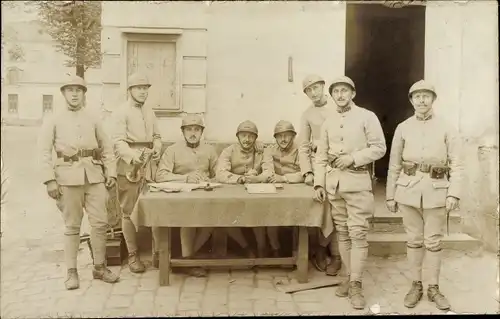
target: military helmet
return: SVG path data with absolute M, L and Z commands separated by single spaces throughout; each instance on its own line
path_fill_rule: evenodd
M 411 101 L 411 97 L 414 92 L 419 91 L 429 91 L 433 93 L 435 98 L 437 98 L 437 94 L 434 86 L 424 80 L 420 80 L 415 83 L 410 87 L 408 95 L 408 96 Z
M 325 84 L 325 83 L 324 79 L 317 75 L 312 74 L 305 77 L 302 84 L 304 94 L 305 92 L 305 90 L 310 86 L 316 83 L 322 82 L 321 83 Z
M 277 134 L 287 132 L 292 132 L 295 134 L 297 134 L 294 127 L 292 123 L 288 121 L 280 120 L 276 125 L 274 129 L 274 136 L 275 138 Z
M 332 81 L 329 87 L 329 92 L 331 96 L 333 88 L 333 87 L 338 84 L 345 84 L 350 85 L 354 92 L 356 90 L 355 87 L 353 80 L 346 76 L 342 76 L 337 78 Z
M 238 125 L 236 135 L 241 132 L 247 132 L 252 133 L 256 135 L 258 135 L 258 130 L 256 124 L 251 121 L 247 120 Z
M 81 77 L 77 76 L 74 76 L 67 80 L 60 88 L 61 93 L 67 86 L 76 86 L 81 87 L 84 92 L 88 91 L 87 90 L 87 85 L 85 80 Z
M 189 114 L 182 118 L 181 130 L 182 129 L 187 126 L 197 125 L 203 128 L 205 128 L 204 122 L 202 117 L 198 115 L 194 114 Z
M 128 78 L 127 87 L 127 89 L 129 89 L 136 86 L 146 86 L 150 87 L 152 85 L 151 84 L 147 76 L 143 74 L 137 73 L 133 73 L 135 74 L 131 74 Z

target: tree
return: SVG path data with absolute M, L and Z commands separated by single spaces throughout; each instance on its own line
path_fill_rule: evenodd
M 27 5 L 34 6 L 38 13 L 40 20 L 44 26 L 46 31 L 56 43 L 56 50 L 65 54 L 68 58 L 65 62 L 66 67 L 76 67 L 76 75 L 84 78 L 85 73 L 88 68 L 93 68 L 100 67 L 101 61 L 101 12 L 102 10 L 101 1 L 25 1 Z

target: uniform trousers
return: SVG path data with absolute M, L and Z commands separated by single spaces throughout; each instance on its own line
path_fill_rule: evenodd
M 368 243 L 366 238 L 369 227 L 369 223 L 368 219 L 373 216 L 374 203 L 374 199 L 372 191 L 347 192 L 340 192 L 338 191 L 334 194 L 328 193 L 328 199 L 332 207 L 332 215 L 337 233 L 339 252 L 346 271 L 352 281 L 362 281 L 363 273 L 368 254 Z
M 429 284 L 434 285 L 438 285 L 441 265 L 441 242 L 444 235 L 444 229 L 447 215 L 445 207 L 425 209 L 421 207 L 414 207 L 398 203 L 398 207 L 403 216 L 403 221 L 407 236 L 407 256 L 411 272 L 412 280 L 417 281 L 422 281 L 422 265 L 425 257 L 430 276 L 429 280 Z
M 139 196 L 141 184 L 140 182 L 134 183 L 129 182 L 125 176 L 118 175 L 118 196 L 122 213 L 122 230 L 126 243 L 129 254 L 137 252 L 138 249 L 137 244 L 137 238 L 136 229 L 130 217 Z M 153 251 L 159 251 L 159 227 L 152 227 L 153 247 Z
M 80 243 L 80 232 L 83 216 L 84 208 L 88 216 L 89 224 L 91 227 L 90 239 L 94 258 L 94 265 L 100 265 L 105 263 L 106 245 L 106 235 L 108 224 L 108 219 L 106 207 L 107 193 L 104 183 L 98 183 L 90 184 L 87 180 L 85 185 L 77 186 L 69 186 L 61 185 L 60 188 L 62 195 L 57 202 L 57 206 L 61 210 L 65 226 L 65 238 L 64 242 L 65 260 L 68 269 L 73 268 L 77 268 L 77 256 Z

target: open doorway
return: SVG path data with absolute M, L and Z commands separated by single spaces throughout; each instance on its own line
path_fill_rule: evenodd
M 375 163 L 375 175 L 380 185 L 385 185 L 388 166 L 390 149 L 394 132 L 398 124 L 413 115 L 413 109 L 408 99 L 408 90 L 413 83 L 424 78 L 425 20 L 425 6 L 409 6 L 402 8 L 390 8 L 377 3 L 369 4 L 347 4 L 346 35 L 346 58 L 345 73 L 355 81 L 357 92 L 355 101 L 359 106 L 364 107 L 374 112 L 378 117 L 384 131 L 388 151 L 384 157 Z

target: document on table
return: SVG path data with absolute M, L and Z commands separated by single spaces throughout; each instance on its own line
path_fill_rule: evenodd
M 276 187 L 275 184 L 269 183 L 260 183 L 258 184 L 245 184 L 246 191 L 250 194 L 270 194 L 277 193 Z
M 207 185 L 213 188 L 222 186 L 222 184 L 209 182 L 196 184 L 187 183 L 173 182 L 163 182 L 159 183 L 148 183 L 150 191 L 155 192 L 161 191 L 170 193 L 171 192 L 189 192 L 193 190 L 200 189 L 204 189 Z

